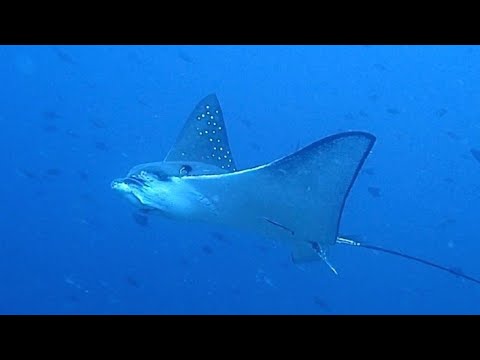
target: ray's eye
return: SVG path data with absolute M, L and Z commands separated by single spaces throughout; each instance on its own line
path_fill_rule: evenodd
M 189 175 L 192 170 L 192 167 L 188 165 L 182 165 L 179 171 L 179 173 L 182 177 L 183 176 Z

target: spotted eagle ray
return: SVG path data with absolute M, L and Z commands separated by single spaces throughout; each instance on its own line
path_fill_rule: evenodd
M 349 239 L 339 234 L 339 225 L 346 200 L 354 183 L 376 140 L 374 135 L 361 131 L 342 132 L 319 140 L 286 156 L 266 164 L 241 170 L 237 168 L 229 143 L 222 110 L 215 94 L 211 94 L 200 101 L 187 119 L 175 143 L 162 162 L 143 163 L 132 168 L 125 177 L 113 180 L 110 186 L 126 196 L 142 214 L 158 214 L 171 219 L 192 222 L 201 222 L 227 226 L 276 240 L 291 248 L 291 259 L 296 264 L 322 260 L 337 274 L 327 257 L 332 246 L 339 244 L 361 247 L 407 258 L 480 284 L 479 280 L 451 268 L 393 250 Z

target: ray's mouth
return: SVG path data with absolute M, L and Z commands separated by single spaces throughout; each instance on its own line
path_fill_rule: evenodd
M 125 177 L 127 178 L 122 178 L 116 179 L 111 182 L 111 188 L 117 190 L 121 191 L 130 192 L 131 190 L 131 186 L 133 185 L 134 186 L 141 187 L 145 185 L 145 181 L 141 179 L 132 177 Z

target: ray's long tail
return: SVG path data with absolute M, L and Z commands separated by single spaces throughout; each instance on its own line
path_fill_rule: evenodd
M 378 246 L 356 241 L 342 237 L 337 237 L 337 243 L 344 245 L 355 246 L 377 251 L 401 257 L 418 262 L 423 264 L 449 273 L 456 276 L 470 281 L 480 285 L 480 280 L 471 276 L 467 275 L 462 272 L 458 270 L 434 263 L 430 261 L 403 253 L 398 251 L 388 249 Z

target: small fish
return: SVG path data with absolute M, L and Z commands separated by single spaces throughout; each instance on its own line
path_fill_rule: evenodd
M 94 198 L 91 194 L 87 193 L 82 193 L 81 195 L 80 193 L 80 198 L 85 201 L 90 202 L 94 200 Z
M 145 107 L 151 108 L 150 107 L 150 105 L 145 101 L 140 98 L 137 98 L 137 102 L 141 105 Z
M 322 299 L 322 298 L 318 296 L 314 296 L 313 300 L 314 304 L 321 308 L 322 310 L 326 311 L 330 311 L 330 307 L 327 302 Z
M 377 63 L 373 65 L 374 69 L 378 71 L 382 71 L 382 72 L 387 70 L 387 68 L 382 64 Z
M 203 245 L 202 248 L 201 248 L 204 253 L 208 255 L 212 255 L 213 253 L 213 249 L 208 245 Z
M 439 227 L 443 229 L 456 223 L 456 220 L 451 218 L 448 218 L 439 223 L 438 227 Z
M 227 243 L 228 241 L 224 235 L 218 232 L 211 232 L 210 235 L 216 240 L 220 242 L 222 242 Z
M 373 197 L 377 197 L 376 198 L 381 196 L 380 191 L 380 189 L 376 187 L 368 187 L 368 191 Z
M 186 51 L 182 50 L 179 50 L 178 53 L 178 57 L 186 63 L 192 64 L 196 62 L 194 60 Z
M 74 303 L 75 303 L 79 302 L 79 297 L 75 295 L 68 295 L 66 298 L 69 302 Z
M 440 109 L 436 111 L 436 116 L 440 118 L 441 117 L 442 117 L 447 114 L 448 110 L 447 110 L 443 108 Z
M 42 129 L 46 132 L 51 133 L 56 132 L 58 131 L 58 127 L 54 124 L 46 124 L 42 126 Z
M 106 143 L 100 141 L 96 141 L 95 144 L 96 149 L 103 151 L 107 151 L 108 149 L 108 145 L 107 147 Z
M 242 118 L 241 123 L 244 125 L 248 128 L 251 128 L 252 124 L 249 120 L 243 119 Z
M 470 151 L 472 155 L 475 159 L 476 160 L 479 162 L 480 162 L 480 150 L 474 149 L 472 148 Z
M 366 112 L 362 111 L 359 111 L 359 116 L 366 118 L 369 116 Z
M 133 218 L 135 222 L 136 223 L 141 226 L 144 227 L 148 226 L 149 222 L 148 217 L 145 215 L 141 214 L 138 212 L 134 212 L 132 215 Z
M 131 286 L 136 288 L 140 288 L 140 284 L 136 279 L 131 276 L 127 276 L 126 279 L 127 283 Z
M 99 129 L 103 129 L 107 128 L 107 126 L 105 122 L 101 119 L 97 118 L 94 118 L 90 120 L 90 123 L 95 127 Z
M 250 142 L 250 147 L 256 151 L 259 151 L 261 149 L 259 145 L 258 144 L 254 142 Z
M 364 170 L 364 174 L 365 173 L 368 175 L 375 175 L 375 172 L 373 168 L 367 168 Z
M 88 172 L 84 170 L 79 170 L 78 173 L 81 180 L 86 181 L 88 180 Z
M 63 51 L 57 47 L 53 47 L 53 50 L 57 56 L 59 60 L 63 62 L 71 65 L 75 65 L 76 63 L 76 61 L 67 53 Z
M 42 114 L 45 119 L 52 120 L 60 119 L 63 117 L 57 113 L 53 111 L 47 110 L 48 111 L 44 111 Z
M 370 94 L 372 95 L 368 95 L 370 96 L 368 97 L 370 101 L 375 102 L 377 102 L 379 99 L 379 95 L 375 94 Z
M 396 108 L 387 108 L 387 112 L 392 115 L 398 115 L 400 114 L 400 110 Z
M 352 121 L 354 119 L 354 115 L 352 113 L 348 113 L 344 115 L 344 119 L 348 121 Z
M 457 134 L 452 131 L 447 131 L 445 132 L 447 136 L 453 140 L 460 140 L 461 138 L 461 137 L 457 135 Z
M 31 179 L 36 179 L 37 177 L 34 173 L 28 170 L 22 169 L 18 169 L 18 173 L 22 176 Z
M 265 254 L 269 252 L 270 248 L 264 245 L 258 245 L 256 246 L 262 254 Z
M 77 133 L 71 130 L 67 130 L 66 133 L 69 137 L 74 138 L 80 138 L 80 135 Z
M 56 168 L 51 168 L 47 170 L 46 173 L 49 176 L 57 176 L 61 175 L 61 170 Z

